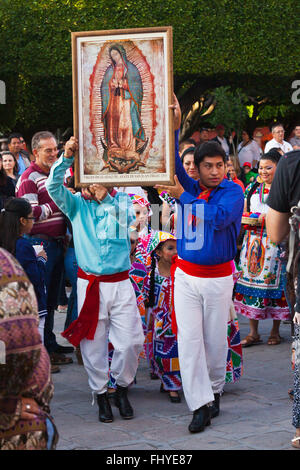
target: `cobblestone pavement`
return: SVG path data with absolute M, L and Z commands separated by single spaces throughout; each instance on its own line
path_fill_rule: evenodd
M 281 324 L 281 335 L 284 340 L 279 346 L 267 346 L 267 342 L 272 322 L 267 320 L 260 323 L 260 331 L 263 344 L 244 349 L 244 373 L 240 381 L 235 384 L 227 384 L 221 400 L 221 413 L 204 432 L 197 434 L 189 434 L 188 427 L 192 415 L 183 399 L 180 404 L 171 403 L 166 395 L 159 392 L 160 380 L 150 380 L 149 372 L 145 361 L 141 361 L 137 373 L 137 383 L 130 388 L 129 397 L 135 411 L 135 418 L 128 421 L 121 419 L 117 408 L 113 407 L 115 419 L 113 423 L 105 424 L 99 422 L 97 404 L 92 405 L 92 396 L 88 386 L 86 373 L 83 366 L 78 365 L 75 354 L 72 355 L 74 364 L 61 366 L 61 372 L 52 376 L 56 390 L 50 408 L 60 435 L 58 450 L 146 450 L 154 451 L 163 450 L 175 451 L 183 450 L 295 450 L 289 445 L 295 431 L 291 423 L 292 402 L 286 393 L 294 381 L 290 363 L 291 355 L 291 324 Z M 55 313 L 55 332 L 62 332 L 65 314 Z M 239 321 L 242 338 L 248 333 L 248 320 L 239 316 Z M 68 344 L 64 338 L 57 336 L 60 344 Z

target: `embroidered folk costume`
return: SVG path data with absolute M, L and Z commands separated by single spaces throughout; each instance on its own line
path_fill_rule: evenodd
M 33 287 L 19 263 L 5 249 L 0 249 L 0 345 L 5 344 L 5 363 L 0 364 L 0 450 L 38 450 L 55 449 L 58 439 L 58 435 L 50 411 L 49 404 L 53 396 L 53 386 L 50 373 L 50 360 L 46 350 L 42 343 L 38 328 L 38 320 L 37 303 Z M 21 419 L 22 404 L 21 398 L 34 398 L 41 412 L 36 417 L 30 420 Z M 0 356 L 4 351 L 1 349 Z
M 169 391 L 177 391 L 182 388 L 178 356 L 178 350 L 176 334 L 172 330 L 172 281 L 171 276 L 167 277 L 161 275 L 154 258 L 153 266 L 154 272 L 148 274 L 145 279 L 144 286 L 145 299 L 149 301 L 149 296 L 151 288 L 151 276 L 154 276 L 152 289 L 154 289 L 154 303 L 152 307 L 149 307 L 148 318 L 150 313 L 153 317 L 153 357 L 151 363 L 154 373 L 161 379 L 164 390 Z M 171 234 L 159 231 L 153 232 L 149 236 L 147 242 L 147 251 L 155 256 L 154 252 L 160 244 L 168 240 L 175 240 L 175 237 Z
M 279 246 L 271 242 L 268 236 L 264 225 L 261 226 L 249 227 L 244 236 L 240 258 L 239 267 L 242 272 L 241 276 L 236 284 L 234 305 L 237 312 L 250 319 L 259 320 L 270 318 L 274 320 L 287 320 L 290 316 L 289 310 L 284 293 L 284 277 L 285 273 L 280 258 L 280 250 Z M 250 202 L 251 213 L 266 214 L 268 210 L 267 199 L 269 192 L 264 183 L 260 183 L 257 187 L 251 197 Z M 253 183 L 246 188 L 245 197 L 246 199 L 254 183 Z

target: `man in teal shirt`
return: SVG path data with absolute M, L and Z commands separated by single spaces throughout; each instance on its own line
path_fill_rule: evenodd
M 77 288 L 79 316 L 63 334 L 74 346 L 80 346 L 84 364 L 93 394 L 96 394 L 99 407 L 99 420 L 103 422 L 113 422 L 113 416 L 107 396 L 108 366 L 108 338 L 115 348 L 110 372 L 117 382 L 115 401 L 123 418 L 130 420 L 133 416 L 133 411 L 127 397 L 127 386 L 134 381 L 138 364 L 138 358 L 144 344 L 144 335 L 133 288 L 129 279 L 130 259 L 130 241 L 128 229 L 135 220 L 135 213 L 129 196 L 125 193 L 109 193 L 108 189 L 98 184 L 91 185 L 88 190 L 90 197 L 86 198 L 79 193 L 73 194 L 62 184 L 66 170 L 72 165 L 74 151 L 79 147 L 76 140 L 73 136 L 66 144 L 64 153 L 53 166 L 46 184 L 47 192 L 63 213 L 67 215 L 72 224 L 75 252 L 79 268 Z

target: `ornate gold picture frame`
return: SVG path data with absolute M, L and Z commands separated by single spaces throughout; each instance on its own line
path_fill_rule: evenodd
M 158 27 L 108 31 L 72 32 L 73 97 L 74 119 L 74 135 L 79 139 L 79 149 L 75 163 L 75 185 L 80 186 L 98 183 L 108 186 L 152 186 L 156 184 L 174 184 L 174 139 L 172 111 L 169 107 L 173 100 L 172 27 Z

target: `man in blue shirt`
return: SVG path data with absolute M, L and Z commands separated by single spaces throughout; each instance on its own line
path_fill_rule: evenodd
M 72 194 L 63 184 L 65 172 L 73 163 L 73 154 L 79 144 L 73 136 L 66 144 L 64 153 L 52 167 L 46 183 L 47 192 L 62 212 L 66 214 L 72 223 L 75 252 L 79 269 L 77 287 L 79 317 L 62 334 L 75 346 L 80 345 L 83 362 L 89 378 L 89 384 L 93 393 L 97 395 L 99 410 L 99 420 L 103 422 L 113 422 L 113 417 L 107 394 L 108 370 L 108 338 L 115 348 L 110 371 L 116 382 L 115 402 L 119 409 L 121 416 L 125 419 L 133 419 L 133 411 L 127 397 L 127 387 L 135 379 L 138 363 L 138 358 L 143 346 L 144 340 L 141 318 L 138 311 L 135 294 L 129 278 L 130 260 L 130 248 L 129 227 L 135 220 L 135 213 L 129 196 L 124 193 L 111 194 L 106 187 L 96 184 L 91 185 L 88 189 L 89 199 L 85 198 L 80 193 Z
M 20 134 L 18 133 L 12 133 L 8 138 L 8 146 L 9 150 L 15 157 L 18 163 L 19 170 L 17 175 L 21 176 L 24 171 L 28 168 L 30 164 L 30 160 L 25 155 L 22 151 L 22 144 L 20 138 Z
M 178 346 L 180 367 L 184 392 L 187 403 L 194 415 L 188 430 L 193 433 L 203 431 L 212 418 L 219 414 L 219 401 L 225 382 L 227 350 L 227 326 L 233 290 L 232 265 L 236 250 L 236 242 L 240 229 L 244 201 L 243 192 L 240 186 L 226 179 L 226 155 L 222 147 L 217 142 L 205 142 L 197 147 L 194 154 L 195 164 L 199 170 L 200 180 L 196 181 L 187 175 L 180 160 L 178 149 L 178 132 L 177 130 L 175 147 L 176 171 L 174 186 L 162 188 L 168 191 L 169 195 L 176 198 L 178 203 L 177 230 L 177 248 L 178 254 L 174 279 L 174 302 L 178 334 Z M 174 109 L 175 130 L 180 128 L 181 115 L 177 99 Z

